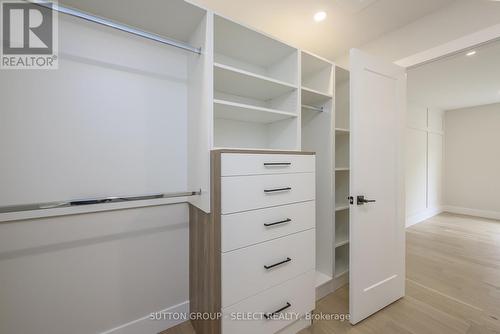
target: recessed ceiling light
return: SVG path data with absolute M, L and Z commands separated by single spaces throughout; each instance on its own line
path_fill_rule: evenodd
M 326 12 L 322 11 L 320 11 L 315 14 L 314 15 L 314 21 L 319 22 L 323 21 L 326 17 L 327 16 Z
M 468 52 L 467 51 L 466 56 L 474 56 L 477 52 L 474 50 Z

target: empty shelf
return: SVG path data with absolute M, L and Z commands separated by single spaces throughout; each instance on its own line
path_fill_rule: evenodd
M 214 80 L 215 90 L 234 95 L 252 98 L 265 101 L 278 97 L 288 92 L 293 91 L 296 87 L 284 82 L 246 71 L 238 69 L 234 67 L 217 63 L 214 63 Z
M 302 95 L 302 104 L 314 106 L 320 106 L 327 102 L 328 100 L 332 99 L 332 95 L 325 93 L 320 92 L 306 87 L 302 87 L 301 93 Z
M 349 210 L 347 209 L 349 209 L 349 205 L 347 204 L 336 204 L 335 207 L 335 211 Z
M 279 76 L 286 78 L 297 77 L 297 49 L 276 40 L 230 20 L 224 18 L 218 15 L 214 15 L 214 44 L 216 60 L 221 55 L 225 58 L 229 58 L 236 61 L 240 64 L 249 65 L 249 68 L 260 68 L 263 72 L 268 71 L 273 74 L 272 76 L 279 80 Z M 287 81 L 285 78 L 280 80 Z
M 335 216 L 335 249 L 345 245 L 349 243 L 349 210 L 344 210 L 342 211 L 336 211 Z
M 297 117 L 297 115 L 292 113 L 266 108 L 254 106 L 251 105 L 215 99 L 214 102 L 214 112 L 216 118 L 235 120 L 248 122 L 261 123 L 270 123 L 290 118 Z
M 315 55 L 309 53 L 302 50 L 302 79 L 307 78 L 315 76 L 319 73 L 323 71 L 332 71 L 332 63 Z M 328 73 L 328 77 L 326 81 L 330 81 L 329 80 L 331 73 Z
M 340 172 L 341 171 L 348 171 L 351 169 L 348 167 L 336 167 L 335 170 L 336 171 Z
M 345 245 L 349 243 L 349 239 L 344 239 L 346 240 L 336 241 L 335 246 L 337 248 Z
M 252 151 L 268 151 L 272 152 L 277 150 L 276 149 L 270 148 L 264 148 L 256 146 L 257 147 L 252 147 L 226 146 L 215 146 L 214 145 L 213 150 L 232 150 L 245 151 L 249 151 L 249 153 L 252 153 Z M 286 150 L 300 152 L 300 150 L 294 149 L 288 149 Z
M 335 276 L 336 278 L 344 274 L 348 271 L 349 265 L 349 248 L 347 244 L 342 245 L 344 246 L 340 246 L 336 248 L 335 249 Z
M 346 268 L 344 269 L 343 269 L 337 273 L 336 273 L 334 278 L 336 278 L 336 279 L 348 273 L 350 271 L 348 270 L 350 269 Z
M 335 128 L 335 132 L 341 134 L 347 134 L 351 131 L 349 129 L 341 128 Z

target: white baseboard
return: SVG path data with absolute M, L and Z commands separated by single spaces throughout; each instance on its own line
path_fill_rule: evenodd
M 444 211 L 451 213 L 460 214 L 479 217 L 490 219 L 500 220 L 500 212 L 483 210 L 474 209 L 454 206 L 450 206 L 446 205 L 448 206 L 444 206 Z
M 335 291 L 340 288 L 348 284 L 349 284 L 349 280 L 350 272 L 348 271 L 343 274 L 335 278 L 333 284 L 333 290 Z
M 444 211 L 443 207 L 437 207 L 435 208 L 431 208 L 419 213 L 407 217 L 406 222 L 406 227 L 409 227 L 433 217 L 443 212 Z
M 137 333 L 146 334 L 156 334 L 186 321 L 186 319 L 173 319 L 163 318 L 160 320 L 151 320 L 151 313 L 141 318 L 101 333 L 102 334 L 139 334 Z M 189 300 L 173 306 L 158 312 L 159 313 L 170 313 L 183 314 L 187 315 L 189 312 Z
M 320 300 L 321 299 L 331 293 L 334 292 L 333 285 L 333 280 L 330 281 L 320 286 L 316 287 L 316 301 Z
M 349 283 L 349 273 L 348 271 L 343 274 L 342 275 L 332 279 L 333 280 L 329 281 L 322 285 L 316 287 L 316 301 L 317 301 L 334 292 L 338 289 L 344 286 Z

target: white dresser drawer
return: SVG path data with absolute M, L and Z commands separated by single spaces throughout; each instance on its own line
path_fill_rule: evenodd
M 221 156 L 221 176 L 232 176 L 245 175 L 268 174 L 293 173 L 306 172 L 315 172 L 315 155 L 297 155 L 275 154 L 245 154 L 223 153 Z
M 222 307 L 227 307 L 257 293 L 311 270 L 315 268 L 315 229 L 309 230 L 259 244 L 222 254 L 221 261 L 222 273 L 221 277 L 222 283 Z
M 222 334 L 272 334 L 289 325 L 298 319 L 285 319 L 284 315 L 288 315 L 289 318 L 296 314 L 303 315 L 313 310 L 315 306 L 314 271 L 310 271 L 297 277 L 242 301 L 228 308 L 223 308 Z M 268 314 L 287 306 L 291 305 L 281 312 L 282 318 L 274 320 L 269 319 L 256 315 L 257 320 L 233 320 L 236 316 L 244 314 L 252 314 L 261 313 Z
M 221 246 L 222 252 L 225 252 L 266 241 L 313 228 L 315 227 L 315 201 L 304 202 L 250 211 L 224 215 L 221 218 Z
M 221 202 L 222 214 L 225 214 L 250 210 L 287 204 L 311 200 L 315 199 L 315 173 L 298 173 L 296 174 L 284 174 L 245 176 L 221 177 Z

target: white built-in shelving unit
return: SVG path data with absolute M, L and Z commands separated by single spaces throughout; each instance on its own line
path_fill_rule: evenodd
M 349 162 L 349 75 L 347 71 L 337 67 L 332 62 L 305 51 L 301 50 L 214 13 L 213 20 L 213 96 L 212 149 L 225 148 L 271 150 L 299 150 L 316 152 L 316 284 L 325 294 L 340 286 L 347 276 L 349 259 L 349 205 L 348 201 L 350 169 Z
M 345 276 L 348 275 L 349 269 L 349 247 L 348 243 L 335 247 L 335 279 L 338 280 L 342 279 L 344 275 Z
M 349 261 L 349 205 L 350 165 L 350 156 L 349 152 L 350 136 L 349 73 L 348 71 L 336 66 L 335 75 L 335 131 L 334 135 L 335 149 L 335 168 L 334 172 L 335 194 L 335 212 L 334 216 L 335 236 L 335 247 L 334 251 L 335 255 L 334 270 L 334 289 L 348 283 Z
M 326 60 L 309 53 L 302 51 L 300 55 L 301 61 L 301 129 L 302 149 L 316 152 L 316 233 L 316 262 L 317 278 L 316 283 L 318 288 L 332 282 L 334 275 L 334 228 L 333 224 L 334 206 L 334 181 L 332 172 L 334 168 L 334 144 L 332 139 L 334 132 L 334 103 L 333 99 L 334 89 L 334 64 Z
M 272 149 L 283 150 L 300 150 L 299 112 L 298 61 L 298 49 L 292 47 L 251 29 L 215 14 L 214 19 L 214 62 L 213 66 L 214 78 L 213 84 L 214 94 L 214 118 L 213 125 L 214 147 L 222 148 Z
M 335 247 L 339 247 L 349 243 L 349 223 L 348 225 L 349 217 L 349 210 L 340 210 L 335 212 Z

